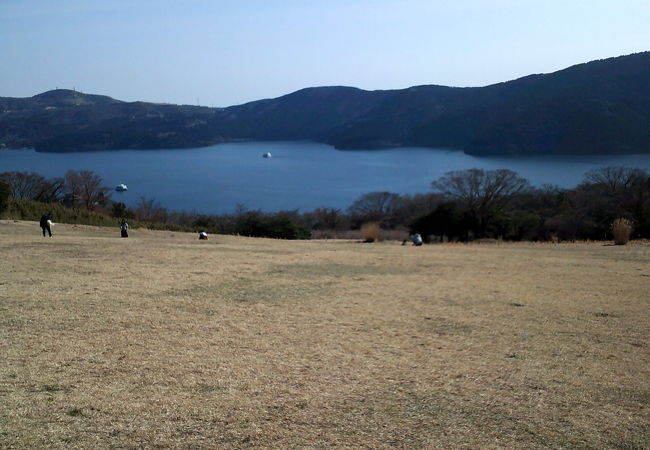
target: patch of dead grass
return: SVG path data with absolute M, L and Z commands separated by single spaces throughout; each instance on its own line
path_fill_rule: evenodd
M 365 448 L 400 448 L 591 447 L 646 448 L 650 446 L 649 335 L 650 245 L 633 242 L 623 247 L 583 244 L 434 245 L 417 248 L 386 242 L 366 246 L 350 241 L 284 241 L 215 235 L 206 245 L 191 234 L 133 230 L 129 239 L 119 239 L 119 230 L 58 225 L 54 239 L 42 239 L 37 223 L 0 221 L 0 447 L 30 448 L 147 447 L 263 448 L 330 447 Z

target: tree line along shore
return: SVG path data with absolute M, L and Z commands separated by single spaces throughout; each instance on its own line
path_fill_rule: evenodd
M 111 189 L 103 185 L 101 177 L 90 171 L 68 171 L 64 177 L 47 179 L 36 172 L 0 172 L 0 217 L 18 220 L 37 220 L 42 214 L 51 213 L 57 222 L 104 226 L 115 226 L 124 217 L 135 227 L 288 239 L 330 238 L 403 239 L 410 233 L 420 232 L 426 242 L 449 241 L 465 242 L 480 239 L 500 239 L 512 241 L 542 241 L 611 240 L 621 233 L 629 239 L 650 239 L 650 174 L 646 169 L 612 166 L 588 171 L 578 186 L 568 189 L 551 186 L 533 187 L 526 179 L 508 169 L 490 170 L 473 169 L 449 172 L 431 183 L 432 192 L 412 195 L 402 195 L 390 192 L 372 192 L 362 195 L 345 210 L 325 207 L 306 212 L 292 210 L 269 213 L 240 206 L 233 213 L 215 215 L 170 211 L 152 198 L 141 197 L 135 208 L 111 199 Z

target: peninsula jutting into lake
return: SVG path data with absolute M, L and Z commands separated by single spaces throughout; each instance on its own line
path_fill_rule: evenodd
M 228 142 L 251 141 L 306 140 L 330 144 L 339 149 L 363 149 L 421 147 L 461 149 L 471 155 L 614 154 L 650 153 L 650 51 L 572 66 L 550 74 L 533 75 L 484 87 L 462 88 L 426 85 L 397 90 L 366 91 L 350 87 L 317 87 L 304 89 L 278 98 L 262 100 L 225 108 L 120 101 L 106 96 L 86 94 L 71 90 L 58 89 L 27 98 L 0 98 L 0 146 L 7 148 L 34 148 L 38 151 L 57 152 L 134 149 L 191 148 Z

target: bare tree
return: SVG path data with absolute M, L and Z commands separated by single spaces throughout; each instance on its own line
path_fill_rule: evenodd
M 332 208 L 318 208 L 311 212 L 303 214 L 302 221 L 312 229 L 317 230 L 341 230 L 346 229 L 349 225 L 348 218 L 343 214 L 342 214 L 340 209 Z
M 606 196 L 620 203 L 639 205 L 647 201 L 650 196 L 650 174 L 645 170 L 638 168 L 633 168 L 618 166 L 608 166 L 589 171 L 585 175 L 585 180 L 580 187 L 585 188 L 593 187 L 602 195 Z
M 585 182 L 601 187 L 610 195 L 615 195 L 632 189 L 633 187 L 647 183 L 649 175 L 647 171 L 637 168 L 632 168 L 620 166 L 607 166 L 589 171 L 585 175 Z
M 393 217 L 403 204 L 401 196 L 395 193 L 387 192 L 372 192 L 363 195 L 353 202 L 351 206 L 347 210 L 349 214 L 353 216 L 357 226 L 365 222 L 375 221 L 381 223 L 386 226 L 391 226 Z
M 135 217 L 139 220 L 149 222 L 166 222 L 168 217 L 168 213 L 167 209 L 163 207 L 153 198 L 141 197 L 139 202 L 135 210 Z
M 609 166 L 592 170 L 585 174 L 585 181 L 577 187 L 577 196 L 583 208 L 594 221 L 598 223 L 603 233 L 609 233 L 611 223 L 614 219 L 622 217 L 632 219 L 636 224 L 648 223 L 648 211 L 650 207 L 650 173 L 643 169 L 617 166 Z
M 102 186 L 102 181 L 101 177 L 91 171 L 84 170 L 76 171 L 71 170 L 66 173 L 65 177 L 67 188 L 72 198 L 72 205 L 75 207 L 82 207 L 89 210 L 94 210 L 97 206 L 101 206 L 106 204 L 110 197 L 110 189 L 106 187 Z
M 0 178 L 8 182 L 11 188 L 11 194 L 14 199 L 33 199 L 36 195 L 39 184 L 45 181 L 42 176 L 34 172 L 29 173 L 25 172 L 5 172 L 0 174 Z
M 64 180 L 61 178 L 55 178 L 48 180 L 39 174 L 34 172 L 5 172 L 0 174 L 0 178 L 8 182 L 11 187 L 11 194 L 14 199 L 25 199 L 43 202 L 53 202 L 58 201 L 63 192 L 64 186 Z
M 516 172 L 506 169 L 486 171 L 481 169 L 470 169 L 468 170 L 447 172 L 444 176 L 433 182 L 432 187 L 457 201 L 475 221 L 478 235 L 484 236 L 490 221 L 504 210 L 514 195 L 530 187 L 528 180 L 519 176 Z
M 416 194 L 412 196 L 407 195 L 401 196 L 401 205 L 397 211 L 393 215 L 395 225 L 403 225 L 407 227 L 411 226 L 413 222 L 420 218 L 429 214 L 437 208 L 440 204 L 444 202 L 444 195 L 439 193 L 428 193 L 424 194 Z
M 35 197 L 34 200 L 47 203 L 52 202 L 56 202 L 60 200 L 65 190 L 65 182 L 64 178 L 59 177 L 55 178 L 49 179 L 40 184 Z

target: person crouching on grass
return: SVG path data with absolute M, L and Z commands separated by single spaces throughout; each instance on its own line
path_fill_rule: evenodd
M 40 219 L 40 226 L 42 229 L 43 237 L 46 237 L 46 230 L 49 235 L 49 237 L 52 237 L 52 233 L 51 229 L 53 218 L 52 214 L 50 213 L 43 215 Z
M 414 246 L 422 246 L 423 242 L 423 240 L 420 234 L 416 232 L 417 233 L 412 234 L 410 237 L 412 241 Z

